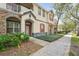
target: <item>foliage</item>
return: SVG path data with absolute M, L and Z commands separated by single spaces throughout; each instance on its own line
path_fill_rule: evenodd
M 26 34 L 22 33 L 21 36 L 20 36 L 22 41 L 28 41 L 29 40 L 29 36 Z
M 68 32 L 73 30 L 75 28 L 75 24 L 72 20 L 68 19 L 63 19 L 62 23 L 63 23 L 61 26 L 63 31 L 64 31 Z
M 69 56 L 75 56 L 75 55 L 71 50 L 69 53 Z
M 75 26 L 78 25 L 79 21 L 79 4 L 67 3 L 59 3 L 61 4 L 57 3 L 55 4 L 53 5 L 55 5 L 54 8 L 56 10 L 56 14 L 58 18 L 63 20 L 66 19 L 67 20 L 68 19 L 72 20 L 75 24 Z M 62 15 L 62 19 L 61 17 Z
M 0 35 L 0 50 L 2 50 L 8 47 L 17 46 L 21 44 L 21 42 L 26 41 L 30 40 L 29 39 L 29 36 L 27 34 L 21 33 L 12 33 L 14 34 L 10 34 Z
M 71 39 L 72 43 L 79 44 L 79 35 L 78 37 L 76 33 L 73 33 L 72 36 L 72 41 Z
M 30 36 L 24 33 L 15 33 L 14 35 L 20 39 L 22 41 L 28 41 L 29 37 Z
M 57 17 L 56 26 L 56 32 L 57 34 L 58 25 L 59 21 L 61 18 L 63 14 L 64 4 L 59 3 L 55 3 L 54 6 L 55 13 Z
M 64 35 L 60 34 L 62 35 L 58 34 L 52 34 L 50 35 L 45 36 L 41 36 L 35 37 L 42 40 L 44 40 L 50 42 L 54 41 L 58 39 Z

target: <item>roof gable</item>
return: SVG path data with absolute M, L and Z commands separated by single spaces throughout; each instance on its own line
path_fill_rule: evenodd
M 32 11 L 28 11 L 28 12 L 23 13 L 23 15 L 31 13 L 29 14 L 32 15 L 36 20 L 36 17 L 33 13 Z

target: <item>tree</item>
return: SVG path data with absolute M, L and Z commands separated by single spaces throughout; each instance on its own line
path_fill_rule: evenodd
M 63 13 L 62 11 L 64 7 L 64 4 L 54 4 L 54 9 L 58 19 L 57 18 L 56 27 L 55 29 L 57 34 L 58 24 L 60 19 Z
M 79 25 L 79 4 L 64 4 L 66 5 L 63 11 L 67 12 L 63 14 L 70 16 L 68 18 L 72 20 L 72 18 L 74 22 L 75 20 L 75 24 L 76 26 Z M 77 33 L 78 31 L 77 35 L 79 35 L 79 27 L 77 27 Z
M 67 32 L 66 33 L 73 30 L 75 28 L 75 24 L 72 20 L 68 19 L 63 19 L 62 22 L 63 22 L 62 27 L 63 31 Z
M 56 8 L 58 8 L 58 9 L 55 10 L 58 10 L 61 9 L 61 8 L 58 8 L 58 7 L 61 7 L 61 5 L 63 5 L 63 7 L 62 7 L 62 14 L 59 15 L 63 15 L 64 18 L 66 16 L 66 18 L 67 18 L 75 22 L 76 25 L 79 25 L 79 4 L 72 4 L 72 3 L 61 3 L 60 5 L 58 3 Z M 78 34 L 79 34 L 79 30 L 78 30 Z M 58 13 L 57 11 L 56 13 Z M 58 15 L 57 15 L 58 16 Z M 60 17 L 59 18 L 60 18 Z M 79 28 L 78 28 L 79 29 Z

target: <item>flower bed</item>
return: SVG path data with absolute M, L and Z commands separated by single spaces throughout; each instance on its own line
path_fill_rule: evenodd
M 29 36 L 27 34 L 23 33 L 12 33 L 14 34 L 10 34 L 0 35 L 0 50 L 3 51 L 1 50 L 6 50 L 6 48 L 11 47 L 17 47 L 24 41 L 28 41 L 29 40 Z
M 7 49 L 8 50 L 2 51 L 0 52 L 0 56 L 26 56 L 30 55 L 34 53 L 43 47 L 43 46 L 40 45 L 33 42 L 29 40 L 28 42 L 22 42 L 20 46 L 20 48 L 16 47 L 12 47 Z

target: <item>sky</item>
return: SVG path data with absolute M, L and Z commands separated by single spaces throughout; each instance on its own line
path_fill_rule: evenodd
M 44 8 L 44 9 L 48 10 L 48 11 L 52 9 L 52 3 L 40 3 L 38 4 Z

